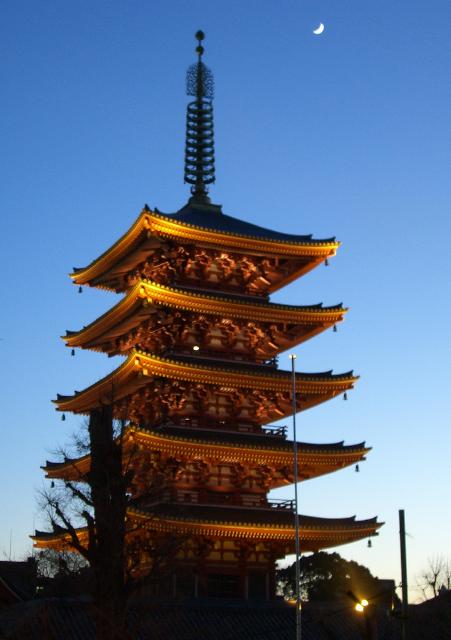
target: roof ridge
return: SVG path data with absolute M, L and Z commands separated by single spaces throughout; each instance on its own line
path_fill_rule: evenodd
M 176 216 L 183 215 L 189 208 L 193 208 L 186 204 L 183 208 L 173 214 L 167 214 L 160 211 L 155 206 L 153 210 L 146 212 L 151 216 L 155 216 L 160 219 L 170 222 L 176 222 L 188 228 L 211 231 L 235 237 L 242 237 L 255 240 L 295 245 L 319 246 L 333 243 L 339 244 L 335 236 L 328 238 L 317 240 L 312 239 L 312 234 L 294 235 L 296 234 L 286 234 L 269 229 L 240 219 L 221 212 L 223 218 L 229 219 L 248 226 L 278 235 L 280 237 L 267 237 L 263 235 L 256 235 L 248 233 L 242 233 L 225 229 L 219 229 L 212 226 L 196 224 L 175 218 Z M 291 235 L 292 240 L 288 239 Z

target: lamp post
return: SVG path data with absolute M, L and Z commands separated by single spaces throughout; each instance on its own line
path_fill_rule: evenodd
M 377 640 L 377 631 L 375 617 L 375 610 L 374 605 L 370 605 L 367 599 L 363 598 L 357 598 L 353 591 L 349 590 L 347 593 L 348 597 L 354 602 L 354 607 L 355 611 L 362 615 L 363 615 L 365 627 L 365 634 L 366 640 Z
M 296 354 L 290 354 L 292 378 L 292 411 L 293 433 L 294 472 L 294 481 L 295 503 L 294 515 L 295 529 L 295 567 L 296 601 L 296 640 L 301 640 L 301 604 L 300 581 L 300 536 L 299 525 L 298 502 L 298 453 L 296 429 L 296 413 L 297 409 L 296 400 L 296 383 L 295 366 Z

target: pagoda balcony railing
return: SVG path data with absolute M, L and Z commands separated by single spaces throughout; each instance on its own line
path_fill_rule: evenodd
M 275 356 L 265 361 L 262 363 L 266 366 L 274 368 L 277 368 L 278 364 L 278 356 Z
M 282 426 L 278 427 L 270 425 L 262 427 L 257 425 L 238 423 L 232 420 L 225 420 L 213 421 L 209 419 L 205 421 L 200 416 L 192 416 L 179 416 L 178 418 L 173 416 L 169 419 L 164 419 L 159 423 L 153 426 L 152 429 L 159 429 L 167 427 L 187 427 L 209 431 L 221 431 L 231 433 L 251 433 L 252 435 L 264 437 L 269 436 L 286 440 L 288 431 L 287 426 Z M 145 428 L 144 423 L 139 426 Z
M 243 293 L 242 288 L 238 286 L 230 287 L 225 286 L 221 283 L 209 281 L 208 282 L 202 281 L 202 286 L 200 286 L 200 281 L 193 284 L 192 280 L 175 273 L 174 277 L 167 278 L 167 284 L 172 285 L 180 285 L 185 289 L 192 290 L 197 293 L 200 291 L 207 293 L 210 291 L 215 291 L 221 294 L 250 300 L 261 299 L 269 302 L 269 293 L 257 290 L 250 293 Z M 168 264 L 168 260 L 159 264 L 158 266 L 162 267 Z
M 184 500 L 178 499 L 175 496 L 168 493 L 149 494 L 145 500 L 146 506 L 150 506 L 158 504 L 188 504 L 199 506 L 203 506 L 229 507 L 247 510 L 263 510 L 268 509 L 280 511 L 294 511 L 295 507 L 295 503 L 294 499 L 289 500 L 277 499 L 262 499 L 252 504 L 246 504 L 242 502 L 233 495 L 229 495 L 227 500 L 223 495 L 219 494 L 217 500 L 200 498 Z
M 278 427 L 274 426 L 267 426 L 262 429 L 262 430 L 265 435 L 270 435 L 274 437 L 279 437 L 285 439 L 287 438 L 287 427 L 285 426 Z
M 201 357 L 207 361 L 220 361 L 227 364 L 229 363 L 254 366 L 257 365 L 267 368 L 277 368 L 278 364 L 278 356 L 267 358 L 263 358 L 255 356 L 254 360 L 248 358 L 244 358 L 236 353 L 226 350 L 216 351 L 208 348 L 193 352 L 192 346 L 179 345 L 179 346 L 164 349 L 160 355 L 166 358 L 181 356 L 196 359 Z M 157 330 L 151 333 L 155 333 L 159 330 Z
M 268 499 L 268 505 L 273 509 L 294 511 L 295 507 L 295 501 L 294 499 L 288 500 L 272 499 Z

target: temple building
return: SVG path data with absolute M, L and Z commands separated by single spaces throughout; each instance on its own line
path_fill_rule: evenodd
M 133 472 L 129 490 L 127 523 L 137 543 L 140 573 L 151 570 L 152 558 L 146 547 L 170 536 L 179 542 L 169 571 L 154 588 L 158 595 L 201 597 L 205 596 L 271 599 L 275 594 L 275 562 L 295 550 L 294 502 L 269 499 L 271 489 L 292 486 L 294 478 L 293 442 L 287 439 L 287 428 L 272 424 L 292 416 L 292 372 L 278 369 L 277 356 L 343 321 L 347 310 L 341 304 L 329 307 L 276 304 L 268 296 L 333 257 L 340 244 L 333 238 L 319 239 L 269 230 L 223 213 L 221 206 L 211 203 L 207 186 L 215 181 L 213 133 L 213 76 L 203 61 L 202 32 L 198 33 L 197 61 L 187 71 L 187 92 L 193 99 L 188 106 L 184 179 L 192 187 L 189 202 L 176 213 L 165 213 L 145 206 L 132 226 L 112 246 L 85 268 L 75 269 L 71 276 L 76 287 L 95 287 L 120 293 L 121 300 L 103 315 L 78 331 L 68 331 L 64 338 L 69 349 L 88 349 L 124 359 L 112 373 L 73 395 L 59 395 L 55 401 L 58 411 L 86 415 L 106 404 L 111 405 L 114 418 L 124 422 L 123 455 Z M 333 519 L 299 515 L 301 552 L 318 551 L 375 535 L 381 524 L 374 518 L 360 521 L 352 517 Z M 320 444 L 300 442 L 297 475 L 302 482 L 362 462 L 369 450 L 363 442 L 350 445 L 339 442 Z M 337 374 L 327 372 L 295 374 L 297 411 L 304 411 L 352 390 L 357 378 L 351 371 Z M 83 480 L 90 469 L 90 455 L 47 464 L 44 468 L 49 479 Z M 57 532 L 34 535 L 35 546 L 60 548 L 64 541 Z

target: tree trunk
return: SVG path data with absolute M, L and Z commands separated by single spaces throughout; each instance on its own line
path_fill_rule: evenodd
M 100 409 L 93 411 L 90 416 L 89 431 L 91 454 L 91 467 L 89 477 L 94 511 L 95 529 L 94 539 L 91 543 L 92 565 L 95 580 L 96 628 L 97 640 L 126 638 L 125 556 L 124 551 L 125 536 L 126 492 L 122 470 L 122 448 L 120 439 L 115 441 L 111 406 L 104 406 Z

